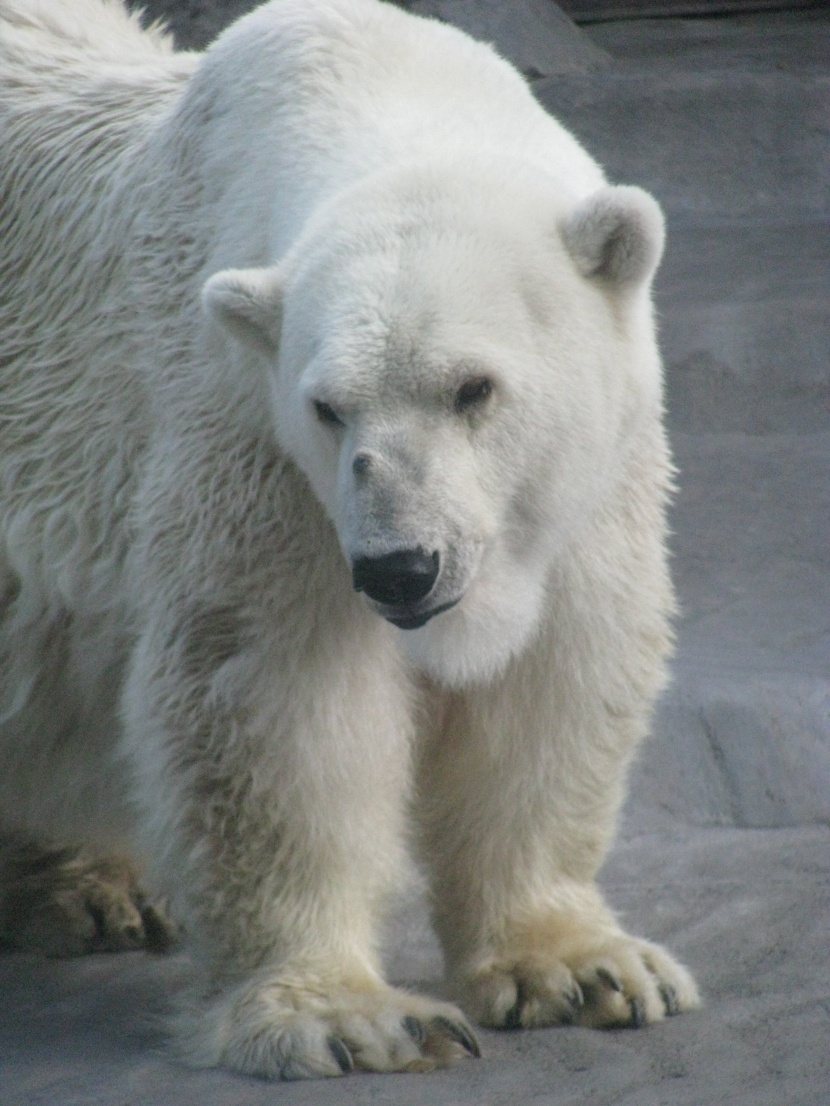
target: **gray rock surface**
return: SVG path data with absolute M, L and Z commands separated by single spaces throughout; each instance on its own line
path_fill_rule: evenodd
M 618 61 L 612 71 L 537 83 L 540 100 L 581 135 L 615 180 L 641 182 L 661 198 L 669 217 L 669 247 L 656 289 L 667 368 L 669 417 L 680 475 L 674 522 L 675 572 L 683 608 L 674 681 L 658 719 L 658 739 L 641 760 L 629 809 L 640 830 L 662 814 L 702 824 L 777 826 L 830 821 L 830 227 L 830 24 L 825 13 L 806 13 L 709 21 L 646 21 L 595 26 L 591 35 Z
M 457 26 L 474 37 L 490 43 L 531 79 L 557 75 L 589 72 L 604 68 L 612 62 L 610 56 L 595 45 L 551 0 L 512 0 L 511 4 L 500 0 L 400 0 L 400 6 L 418 15 L 439 19 Z
M 331 1104 L 618 1104 L 622 1106 L 828 1106 L 830 1088 L 830 394 L 830 13 L 820 11 L 711 20 L 667 20 L 596 24 L 586 32 L 563 30 L 573 64 L 522 54 L 527 44 L 543 44 L 559 23 L 541 3 L 435 1 L 445 18 L 492 20 L 481 28 L 522 66 L 555 76 L 534 82 L 540 101 L 576 131 L 615 179 L 652 188 L 669 214 L 669 248 L 657 287 L 667 371 L 669 416 L 680 474 L 674 521 L 675 572 L 683 605 L 674 682 L 658 713 L 655 736 L 636 769 L 620 842 L 605 868 L 604 886 L 630 926 L 670 945 L 696 971 L 707 1001 L 703 1010 L 640 1032 L 599 1033 L 580 1029 L 482 1034 L 485 1058 L 430 1076 L 363 1076 L 323 1083 L 275 1086 L 218 1072 L 190 1072 L 164 1054 L 156 1020 L 187 966 L 182 956 L 155 959 L 136 954 L 51 963 L 15 955 L 0 960 L 0 1103 L 48 1106 Z M 392 979 L 439 990 L 440 960 L 419 895 L 412 893 L 390 925 L 388 962 Z M 197 44 L 246 3 L 157 0 L 152 12 L 176 10 L 181 40 Z

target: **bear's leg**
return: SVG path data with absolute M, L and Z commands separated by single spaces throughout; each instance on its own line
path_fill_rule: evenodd
M 124 856 L 97 857 L 75 848 L 48 848 L 16 834 L 0 834 L 0 946 L 55 956 L 71 956 L 92 952 L 109 952 L 143 948 L 164 952 L 176 939 L 176 930 L 159 905 L 150 902 L 141 888 L 135 866 Z
M 690 973 L 660 946 L 626 934 L 603 899 L 594 879 L 612 836 L 630 753 L 645 724 L 645 710 L 619 715 L 599 697 L 591 710 L 585 683 L 576 692 L 558 685 L 554 668 L 542 661 L 517 666 L 493 686 L 447 698 L 443 724 L 426 744 L 419 788 L 423 837 L 433 882 L 434 916 L 451 976 L 465 1008 L 478 1022 L 495 1027 L 527 1027 L 569 1022 L 592 1027 L 640 1026 L 698 1005 L 698 993 Z
M 222 1066 L 253 1075 L 290 1078 L 338 1076 L 354 1070 L 425 1071 L 478 1049 L 472 1032 L 457 1007 L 392 988 L 383 979 L 379 965 L 376 927 L 383 897 L 405 870 L 404 817 L 410 783 L 410 691 L 381 623 L 366 613 L 366 632 L 345 622 L 341 638 L 331 640 L 328 623 L 338 624 L 335 601 L 324 618 L 279 637 L 289 618 L 284 611 L 207 610 L 166 624 L 161 614 L 140 645 L 126 691 L 127 743 L 141 782 L 138 798 L 146 813 L 148 853 L 157 858 L 162 886 L 170 892 L 193 948 L 200 979 L 184 998 L 174 1025 L 183 1057 L 199 1066 Z

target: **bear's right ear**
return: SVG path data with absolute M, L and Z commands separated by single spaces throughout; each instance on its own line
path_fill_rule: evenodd
M 273 357 L 278 349 L 282 318 L 283 284 L 278 271 L 273 268 L 231 269 L 218 272 L 207 280 L 202 291 L 202 302 L 207 312 L 233 336 L 266 357 Z

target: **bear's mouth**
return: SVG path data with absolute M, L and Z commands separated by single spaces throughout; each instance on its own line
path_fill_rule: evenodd
M 423 626 L 434 617 L 450 609 L 458 603 L 458 598 L 423 612 L 416 613 L 402 609 L 394 609 L 388 612 L 382 612 L 385 619 L 398 628 L 404 630 L 414 630 Z

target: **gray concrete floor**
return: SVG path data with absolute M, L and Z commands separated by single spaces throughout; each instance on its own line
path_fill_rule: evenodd
M 670 241 L 657 292 L 668 377 L 669 417 L 681 478 L 674 518 L 675 571 L 684 607 L 674 684 L 659 709 L 656 735 L 637 768 L 619 845 L 605 868 L 604 885 L 631 927 L 667 943 L 694 968 L 706 996 L 705 1009 L 641 1032 L 600 1033 L 579 1029 L 483 1034 L 484 1059 L 429 1076 L 368 1076 L 304 1085 L 271 1085 L 218 1072 L 188 1072 L 165 1055 L 155 1020 L 186 967 L 181 957 L 153 959 L 140 954 L 57 963 L 14 956 L 0 960 L 0 1104 L 143 1106 L 247 1104 L 564 1104 L 827 1106 L 830 1100 L 830 573 L 830 21 L 828 11 L 707 19 L 626 21 L 558 32 L 538 1 L 491 3 L 472 10 L 489 18 L 501 48 L 532 74 L 539 99 L 581 137 L 615 180 L 648 186 L 665 205 Z M 438 990 L 441 964 L 420 900 L 413 894 L 390 926 L 389 963 L 393 979 Z M 178 4 L 181 34 L 205 37 L 242 4 Z M 470 3 L 444 0 L 442 14 L 470 20 Z

